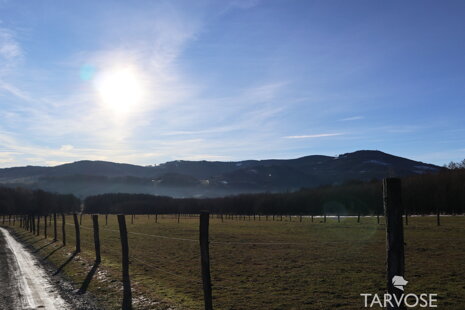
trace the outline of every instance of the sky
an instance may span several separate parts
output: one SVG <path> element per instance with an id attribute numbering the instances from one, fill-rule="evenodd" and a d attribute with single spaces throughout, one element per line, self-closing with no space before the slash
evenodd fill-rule
<path id="1" fill-rule="evenodd" d="M 379 150 L 396 155 L 439 165 L 465 159 L 465 1 L 459 1 L 289 0 L 143 1 L 65 1 L 0 0 L 0 167 L 31 165 L 47 166 L 82 160 L 103 160 L 153 166 L 171 160 L 217 160 L 226 161 L 252 159 L 293 158 L 316 154 L 333 156 L 362 149 Z"/>

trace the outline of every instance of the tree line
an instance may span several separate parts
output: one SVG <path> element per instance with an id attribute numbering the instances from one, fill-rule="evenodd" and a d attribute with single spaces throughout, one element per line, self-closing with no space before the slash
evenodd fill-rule
<path id="1" fill-rule="evenodd" d="M 67 195 L 50 193 L 42 190 L 31 190 L 20 188 L 16 188 L 0 187 L 0 214 L 5 215 L 47 215 L 53 213 L 75 213 L 80 212 L 80 200 L 73 195 Z"/>
<path id="2" fill-rule="evenodd" d="M 212 213 L 223 214 L 238 214 L 251 215 L 255 214 L 272 215 L 319 215 L 323 214 L 356 215 L 374 215 L 383 213 L 382 188 L 381 180 L 375 180 L 368 182 L 352 181 L 336 186 L 323 186 L 318 188 L 302 189 L 298 191 L 289 193 L 269 193 L 247 194 L 217 198 L 191 198 L 177 199 L 168 197 L 143 194 L 106 194 L 88 197 L 84 203 L 85 207 L 84 212 L 89 213 L 161 214 L 174 213 L 191 214 L 206 210 Z M 402 180 L 402 197 L 405 209 L 411 214 L 432 214 L 438 212 L 449 214 L 461 214 L 465 212 L 465 168 L 455 168 L 434 174 L 425 174 L 408 177 Z"/>
<path id="3" fill-rule="evenodd" d="M 313 215 L 329 214 L 349 215 L 374 215 L 383 213 L 382 190 L 381 180 L 374 180 L 369 182 L 351 181 L 341 185 L 302 189 L 298 191 L 286 193 L 266 193 L 246 194 L 216 198 L 191 198 L 177 199 L 169 197 L 144 194 L 127 194 L 115 193 L 87 197 L 84 201 L 84 213 L 96 213 L 107 214 L 111 213 L 138 214 L 159 214 L 178 213 L 191 214 L 198 213 L 203 210 L 218 214 L 269 215 Z M 457 164 L 453 169 L 444 170 L 435 174 L 425 174 L 408 177 L 402 180 L 402 197 L 405 209 L 411 214 L 431 214 L 439 212 L 449 214 L 465 214 L 465 166 Z M 30 190 L 19 188 L 12 188 L 2 187 L 0 191 L 0 214 L 6 215 L 11 214 L 47 215 L 53 213 L 76 213 L 81 211 L 81 201 L 73 195 L 64 195 L 51 193 L 40 190 Z"/>

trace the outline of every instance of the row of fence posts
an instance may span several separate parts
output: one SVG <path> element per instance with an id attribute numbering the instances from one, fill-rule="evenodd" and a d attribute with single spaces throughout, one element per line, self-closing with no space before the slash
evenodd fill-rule
<path id="1" fill-rule="evenodd" d="M 394 276 L 404 276 L 405 270 L 403 219 L 404 211 L 401 199 L 401 180 L 397 178 L 387 178 L 383 180 L 383 201 L 384 213 L 386 221 L 386 265 L 387 287 L 388 293 L 395 295 L 399 299 L 403 292 L 394 287 L 392 280 Z M 210 214 L 207 212 L 200 212 L 199 240 L 201 259 L 201 268 L 204 297 L 204 304 L 205 310 L 213 310 L 212 295 L 212 288 L 210 272 L 209 243 L 209 222 Z M 126 224 L 125 215 L 117 215 L 119 228 L 122 252 L 122 267 L 123 295 L 122 310 L 132 309 L 132 300 L 131 285 L 129 271 L 129 248 Z M 92 215 L 93 228 L 96 260 L 97 264 L 101 261 L 99 231 L 98 215 Z M 34 216 L 24 216 L 20 218 L 20 226 L 29 231 L 35 234 L 39 234 L 40 216 L 37 220 L 37 228 L 36 230 Z M 74 223 L 76 235 L 76 252 L 80 252 L 80 232 L 78 219 L 76 214 L 73 214 Z M 65 220 L 65 215 L 62 213 L 62 227 L 63 245 L 66 245 Z M 57 241 L 57 236 L 56 213 L 53 214 L 54 226 L 54 241 Z M 403 306 L 399 307 L 394 306 L 387 309 L 403 309 Z M 105 215 L 105 222 L 108 223 L 108 215 Z M 437 220 L 439 226 L 439 215 Z"/>
<path id="2" fill-rule="evenodd" d="M 296 221 L 303 222 L 303 215 L 264 215 L 260 214 L 246 215 L 220 214 L 210 214 L 210 217 L 215 216 L 224 223 L 224 219 L 234 220 L 246 220 L 247 216 L 251 220 L 252 216 L 254 221 L 258 218 L 259 222 L 263 216 L 267 222 L 269 217 L 272 217 L 272 221 L 279 217 L 279 221 L 283 221 L 283 217 L 288 217 L 291 223 L 294 216 Z M 48 217 L 49 219 L 50 226 L 52 221 L 52 215 L 26 215 L 26 217 L 32 216 L 33 217 L 37 216 L 37 224 L 40 224 L 40 218 L 43 216 L 46 223 Z M 3 215 L 3 225 L 6 221 L 11 224 L 12 219 L 14 224 L 18 216 L 13 215 L 9 215 L 7 220 L 5 215 Z M 436 218 L 437 227 L 441 225 L 440 214 L 440 209 L 437 207 Z M 409 218 L 410 214 L 406 210 L 404 215 L 405 219 L 405 225 L 409 225 Z M 54 231 L 56 233 L 56 213 L 53 213 Z M 321 215 L 323 224 L 327 222 L 327 213 Z M 37 231 L 35 223 L 33 223 L 31 227 L 35 234 L 40 235 Z M 131 224 L 134 224 L 136 218 L 136 214 L 131 214 Z M 336 212 L 336 217 L 339 224 L 341 221 L 341 214 Z M 176 213 L 175 217 L 180 224 L 181 213 Z M 361 223 L 361 214 L 358 212 L 357 219 L 357 223 Z M 155 223 L 158 223 L 158 214 L 153 214 Z M 380 224 L 380 214 L 376 214 L 377 224 Z M 83 213 L 80 213 L 79 224 L 82 224 Z M 108 213 L 105 216 L 105 225 L 108 225 Z M 315 215 L 310 215 L 311 222 L 314 222 Z M 47 228 L 45 225 L 44 230 L 44 234 L 47 235 Z M 194 214 L 187 214 L 190 218 Z M 151 215 L 147 215 L 149 220 Z M 57 241 L 55 237 L 53 241 Z"/>
<path id="3" fill-rule="evenodd" d="M 201 258 L 201 267 L 204 295 L 205 309 L 209 310 L 213 309 L 212 300 L 212 290 L 210 272 L 209 247 L 209 212 L 201 212 L 200 217 L 199 238 Z M 132 308 L 132 300 L 131 285 L 129 271 L 129 254 L 128 233 L 126 225 L 125 215 L 117 215 L 120 237 L 122 253 L 122 272 L 123 294 L 122 309 L 127 310 Z M 39 235 L 40 217 L 37 217 L 37 227 L 35 216 L 29 215 L 20 217 L 20 227 L 31 232 L 35 235 Z M 95 263 L 101 263 L 101 257 L 98 215 L 92 215 L 93 232 L 95 251 Z M 78 220 L 77 214 L 72 214 L 75 230 L 75 254 L 81 252 L 80 231 L 80 226 L 82 222 L 81 218 Z M 65 214 L 62 214 L 62 242 L 64 247 L 66 244 L 66 232 L 65 228 L 66 222 Z M 54 241 L 58 241 L 56 214 L 53 214 L 54 228 Z M 47 221 L 44 216 L 44 237 L 47 238 L 47 231 L 46 233 Z M 105 215 L 106 224 L 109 216 Z"/>

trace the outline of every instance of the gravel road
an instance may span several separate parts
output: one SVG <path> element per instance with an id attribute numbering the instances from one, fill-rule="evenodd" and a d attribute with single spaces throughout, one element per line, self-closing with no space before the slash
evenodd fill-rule
<path id="1" fill-rule="evenodd" d="M 86 300 L 87 296 L 76 296 L 71 285 L 62 279 L 53 278 L 49 276 L 50 272 L 46 270 L 34 255 L 24 246 L 15 239 L 7 229 L 0 227 L 0 309 L 5 310 L 18 310 L 35 309 L 58 310 L 93 309 L 97 309 L 93 303 Z"/>

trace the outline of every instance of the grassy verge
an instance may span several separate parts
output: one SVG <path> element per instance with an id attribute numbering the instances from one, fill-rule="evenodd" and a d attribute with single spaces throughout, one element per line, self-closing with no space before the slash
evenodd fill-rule
<path id="1" fill-rule="evenodd" d="M 260 221 L 212 219 L 210 225 L 211 243 L 210 248 L 214 304 L 216 309 L 360 309 L 363 304 L 361 293 L 384 293 L 385 281 L 385 225 L 376 223 L 376 218 L 362 218 L 362 223 L 357 223 L 355 218 L 342 218 L 340 224 L 333 218 L 322 224 L 318 218 L 313 224 L 308 217 L 301 222 L 295 218 L 291 221 L 265 221 L 263 216 Z M 133 284 L 136 309 L 166 309 L 171 305 L 178 309 L 202 309 L 202 300 L 198 239 L 198 219 L 182 217 L 180 223 L 172 216 L 159 217 L 156 224 L 154 218 L 138 215 L 133 225 L 127 215 L 131 262 L 130 270 Z M 442 226 L 437 227 L 433 217 L 412 217 L 405 229 L 406 251 L 406 278 L 409 282 L 405 293 L 437 293 L 439 297 L 439 307 L 445 309 L 462 309 L 465 298 L 465 271 L 463 264 L 465 257 L 465 217 L 443 217 Z M 88 287 L 88 291 L 95 295 L 107 309 L 119 309 L 121 300 L 120 267 L 120 245 L 116 216 L 109 216 L 109 223 L 105 225 L 104 217 L 100 216 L 102 251 L 102 262 Z M 84 281 L 92 266 L 94 253 L 90 216 L 85 215 L 81 226 L 82 252 L 61 269 L 64 273 L 80 286 Z M 61 242 L 51 243 L 51 238 L 36 237 L 16 227 L 16 231 L 27 242 L 31 243 L 42 257 L 46 257 L 58 267 L 68 261 L 74 248 L 74 225 L 66 225 L 69 246 L 60 247 Z M 67 223 L 72 223 L 72 217 L 67 217 Z"/>

